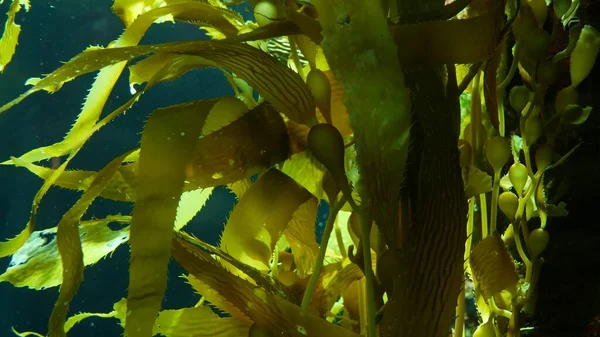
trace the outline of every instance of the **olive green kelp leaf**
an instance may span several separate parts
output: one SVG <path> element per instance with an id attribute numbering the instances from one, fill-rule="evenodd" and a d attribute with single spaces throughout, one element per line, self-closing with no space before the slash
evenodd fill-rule
<path id="1" fill-rule="evenodd" d="M 321 318 L 310 313 L 302 313 L 299 306 L 295 305 L 273 292 L 251 283 L 232 274 L 212 258 L 210 254 L 177 236 L 173 243 L 172 257 L 186 270 L 222 296 L 253 320 L 257 327 L 264 331 L 268 331 L 273 336 L 283 335 L 293 337 L 318 337 L 322 336 L 335 337 L 358 337 L 358 335 L 337 325 L 332 324 Z"/>
<path id="2" fill-rule="evenodd" d="M 58 250 L 55 237 L 56 227 L 34 232 L 26 243 L 13 255 L 8 268 L 0 277 L 0 282 L 8 282 L 18 287 L 26 287 L 38 290 L 54 287 L 62 283 L 62 262 Z M 86 266 L 94 264 L 111 253 L 120 245 L 129 239 L 129 228 L 125 227 L 117 230 L 113 230 L 107 226 L 110 222 L 116 222 L 127 225 L 130 221 L 130 216 L 111 216 L 104 219 L 90 220 L 80 222 L 80 233 L 84 265 Z"/>
<path id="3" fill-rule="evenodd" d="M 214 99 L 205 101 L 195 101 L 160 109 L 152 113 L 142 133 L 136 203 L 134 207 L 130 233 L 131 258 L 130 262 L 128 296 L 127 302 L 129 314 L 126 321 L 125 332 L 128 337 L 150 337 L 165 292 L 167 279 L 167 267 L 170 256 L 171 242 L 178 204 L 183 190 L 185 175 L 185 166 L 191 155 L 201 134 L 202 126 L 210 110 L 218 100 Z"/>
<path id="4" fill-rule="evenodd" d="M 286 126 L 281 116 L 270 104 L 262 103 L 235 121 L 217 131 L 204 136 L 199 140 L 193 153 L 190 161 L 186 166 L 186 180 L 194 187 L 208 187 L 232 183 L 262 172 L 276 164 L 284 161 L 289 155 L 289 144 Z"/>
<path id="5" fill-rule="evenodd" d="M 223 41 L 184 41 L 152 45 L 105 49 L 95 48 L 89 48 L 44 78 L 38 81 L 25 95 L 38 91 L 59 86 L 80 76 L 120 62 L 132 60 L 139 57 L 160 52 L 199 56 L 207 60 L 205 65 L 219 67 L 230 71 L 249 83 L 252 87 L 275 107 L 291 119 L 299 123 L 312 124 L 316 122 L 314 101 L 310 92 L 300 76 L 264 52 L 242 43 Z M 0 112 L 17 103 L 12 102 L 0 108 Z"/>
<path id="6" fill-rule="evenodd" d="M 310 193 L 292 179 L 277 169 L 270 169 L 260 177 L 240 199 L 229 218 L 222 235 L 220 245 L 221 249 L 240 261 L 261 270 L 268 270 L 269 263 L 275 244 L 287 226 L 294 212 L 311 197 Z"/>
<path id="7" fill-rule="evenodd" d="M 83 278 L 83 271 L 84 265 L 82 245 L 80 237 L 79 228 L 80 219 L 85 213 L 91 204 L 106 186 L 110 181 L 123 161 L 132 151 L 129 151 L 113 160 L 100 171 L 88 189 L 84 192 L 80 198 L 62 217 L 57 226 L 56 241 L 61 260 L 63 266 L 62 273 L 62 282 L 57 299 L 50 317 L 49 326 L 49 332 L 51 336 L 65 336 L 64 325 L 70 302 L 76 293 Z"/>

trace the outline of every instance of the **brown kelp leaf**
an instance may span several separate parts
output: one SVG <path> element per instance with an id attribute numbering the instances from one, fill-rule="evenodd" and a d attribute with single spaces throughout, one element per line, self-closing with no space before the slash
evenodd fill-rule
<path id="1" fill-rule="evenodd" d="M 199 295 L 201 295 L 203 299 L 209 302 L 221 310 L 229 314 L 234 318 L 240 321 L 245 322 L 252 323 L 249 317 L 243 312 L 201 280 L 194 276 L 190 274 L 183 276 Z"/>
<path id="2" fill-rule="evenodd" d="M 349 258 L 344 259 L 344 260 L 334 263 L 329 264 L 322 269 L 317 285 L 317 287 L 311 301 L 311 308 L 319 313 L 319 315 L 323 315 L 330 310 L 332 306 L 345 289 L 349 287 L 353 283 L 363 278 L 364 276 L 359 266 L 351 262 Z"/>
<path id="3" fill-rule="evenodd" d="M 466 64 L 485 60 L 493 53 L 496 48 L 502 26 L 497 19 L 497 11 L 503 11 L 503 7 L 499 6 L 498 10 L 490 12 L 476 17 L 458 20 L 438 21 L 431 21 L 422 23 L 390 26 L 390 30 L 395 41 L 399 47 L 398 54 L 402 63 L 407 64 L 423 63 L 444 64 L 450 63 L 455 64 Z"/>
<path id="4" fill-rule="evenodd" d="M 499 48 L 494 51 L 486 66 L 484 74 L 484 94 L 485 104 L 489 119 L 494 128 L 498 131 L 499 125 L 499 117 L 497 85 L 497 72 L 500 65 L 504 48 Z M 503 41 L 501 45 L 505 45 Z"/>
<path id="5" fill-rule="evenodd" d="M 10 6 L 7 14 L 8 18 L 7 18 L 2 36 L 0 39 L 0 73 L 2 73 L 6 66 L 11 60 L 15 52 L 21 29 L 20 25 L 15 23 L 16 15 L 20 10 L 24 6 L 26 11 L 29 11 L 30 7 L 29 1 L 17 0 L 13 0 Z"/>
<path id="6" fill-rule="evenodd" d="M 275 244 L 287 226 L 293 214 L 299 206 L 310 198 L 310 193 L 292 179 L 277 169 L 270 169 L 261 176 L 240 199 L 227 222 L 221 238 L 220 247 L 234 258 L 260 270 L 267 270 Z"/>
<path id="7" fill-rule="evenodd" d="M 260 328 L 268 331 L 273 335 L 282 335 L 296 337 L 308 336 L 313 337 L 321 336 L 340 337 L 359 337 L 350 331 L 322 319 L 309 313 L 301 313 L 300 308 L 274 293 L 257 286 L 234 275 L 218 264 L 213 262 L 214 260 L 209 254 L 181 240 L 173 240 L 172 255 L 179 264 L 191 274 L 204 282 L 251 318 Z"/>
<path id="8" fill-rule="evenodd" d="M 71 60 L 58 69 L 36 83 L 33 88 L 29 89 L 24 95 L 60 85 L 84 74 L 115 64 L 150 54 L 160 52 L 199 56 L 207 60 L 208 65 L 220 67 L 235 73 L 239 77 L 245 80 L 261 95 L 289 118 L 299 123 L 310 124 L 315 123 L 315 104 L 310 92 L 300 76 L 264 52 L 244 44 L 225 41 L 185 41 L 153 45 L 103 49 L 88 49 Z M 17 103 L 12 102 L 0 108 L 0 112 Z"/>
<path id="9" fill-rule="evenodd" d="M 58 296 L 49 320 L 49 333 L 53 336 L 65 336 L 64 325 L 70 302 L 76 293 L 83 278 L 84 261 L 83 260 L 83 253 L 79 230 L 79 223 L 81 218 L 85 213 L 91 204 L 99 195 L 109 182 L 123 161 L 132 151 L 129 151 L 113 160 L 101 170 L 91 183 L 89 188 L 84 192 L 80 198 L 63 216 L 57 225 L 56 240 L 57 245 L 63 267 L 62 274 L 63 279 Z"/>
<path id="10" fill-rule="evenodd" d="M 37 290 L 53 287 L 62 283 L 62 262 L 58 250 L 55 237 L 57 227 L 33 232 L 31 236 L 27 241 L 12 257 L 8 268 L 0 277 L 0 282 L 8 282 L 18 287 L 26 287 Z M 83 262 L 85 266 L 94 264 L 111 253 L 120 245 L 129 239 L 129 228 L 125 227 L 117 230 L 111 230 L 107 225 L 112 222 L 127 224 L 131 221 L 129 216 L 111 216 L 104 219 L 90 220 L 80 222 L 80 235 L 83 254 Z"/>
<path id="11" fill-rule="evenodd" d="M 353 131 L 350 126 L 349 115 L 346 107 L 342 100 L 343 96 L 343 89 L 339 82 L 335 78 L 331 70 L 325 70 L 323 71 L 329 80 L 331 87 L 331 115 L 333 124 L 340 132 L 344 137 L 353 134 Z"/>
<path id="12" fill-rule="evenodd" d="M 516 273 L 514 263 L 499 235 L 496 233 L 488 236 L 477 244 L 471 253 L 469 260 L 474 279 L 477 283 L 485 299 L 486 299 L 504 290 L 508 290 L 513 292 L 518 281 L 518 277 Z"/>
<path id="13" fill-rule="evenodd" d="M 224 8 L 211 5 L 208 1 L 188 0 L 167 0 L 163 1 L 147 0 L 115 0 L 112 7 L 113 12 L 120 17 L 126 27 L 130 26 L 139 16 L 151 10 L 159 8 L 166 5 L 166 7 L 174 6 L 185 7 L 185 11 L 172 13 L 175 20 L 181 21 L 200 26 L 206 26 L 213 27 L 227 36 L 233 36 L 237 35 L 239 29 L 243 24 L 244 20 L 237 12 Z M 172 19 L 167 17 L 162 20 L 164 21 Z"/>
<path id="14" fill-rule="evenodd" d="M 269 104 L 263 102 L 240 118 L 228 125 L 199 139 L 190 161 L 186 165 L 186 179 L 191 185 L 199 187 L 208 187 L 232 183 L 264 171 L 276 164 L 287 159 L 289 151 L 288 136 L 286 126 L 280 114 Z"/>
<path id="15" fill-rule="evenodd" d="M 249 277 L 245 279 L 254 283 L 275 294 L 278 294 L 283 297 L 294 303 L 299 303 L 299 299 L 280 282 L 276 279 L 271 277 L 255 268 L 237 260 L 222 250 L 187 234 L 182 232 L 177 232 L 175 235 L 175 240 L 182 240 L 186 242 L 184 244 L 190 244 L 203 250 L 216 257 L 222 263 L 228 264 L 235 267 L 245 275 Z"/>
<path id="16" fill-rule="evenodd" d="M 129 314 L 126 321 L 125 332 L 130 337 L 145 337 L 150 335 L 163 298 L 167 279 L 167 266 L 170 256 L 171 240 L 178 205 L 183 189 L 185 177 L 184 168 L 193 150 L 200 135 L 202 126 L 210 110 L 218 100 L 195 101 L 156 110 L 150 116 L 142 133 L 136 203 L 134 207 L 130 233 L 131 258 L 129 273 L 128 308 Z"/>
<path id="17" fill-rule="evenodd" d="M 281 171 L 293 179 L 320 200 L 321 199 L 327 199 L 327 198 L 323 190 L 322 183 L 323 177 L 326 171 L 325 167 L 313 157 L 309 151 L 305 151 L 294 154 L 281 165 Z"/>
<path id="18" fill-rule="evenodd" d="M 318 205 L 318 199 L 313 196 L 302 204 L 293 214 L 284 234 L 292 250 L 294 260 L 296 267 L 296 274 L 300 277 L 307 277 L 312 270 L 318 253 L 319 247 L 316 241 L 315 227 L 315 223 L 317 215 Z"/>
<path id="19" fill-rule="evenodd" d="M 239 42 L 246 42 L 251 41 L 262 40 L 284 36 L 294 35 L 301 34 L 301 29 L 293 22 L 289 20 L 284 20 L 282 21 L 274 21 L 266 25 L 258 27 L 248 32 L 243 33 L 233 37 L 229 38 L 229 40 Z"/>
<path id="20" fill-rule="evenodd" d="M 156 321 L 153 331 L 153 335 L 158 335 L 168 337 L 232 337 L 247 336 L 252 322 L 242 321 L 232 317 L 220 317 L 207 306 L 201 306 L 174 310 L 164 310 L 160 312 Z"/>

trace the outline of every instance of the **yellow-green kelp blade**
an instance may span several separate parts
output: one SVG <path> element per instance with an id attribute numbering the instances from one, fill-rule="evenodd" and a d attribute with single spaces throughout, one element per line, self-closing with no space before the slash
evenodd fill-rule
<path id="1" fill-rule="evenodd" d="M 95 199 L 110 181 L 123 161 L 132 151 L 129 151 L 113 160 L 99 172 L 90 186 L 83 194 L 79 200 L 63 215 L 57 226 L 57 245 L 61 258 L 63 268 L 62 273 L 62 283 L 60 287 L 59 295 L 52 312 L 49 323 L 49 332 L 52 337 L 60 337 L 65 336 L 64 325 L 68 309 L 70 302 L 76 293 L 83 278 L 83 270 L 84 266 L 83 253 L 79 230 L 79 223 L 81 218 Z"/>
<path id="2" fill-rule="evenodd" d="M 294 212 L 311 197 L 310 193 L 292 179 L 277 169 L 270 169 L 260 177 L 240 199 L 230 216 L 221 237 L 220 248 L 238 260 L 261 270 L 268 270 L 269 263 L 275 244 L 287 226 Z"/>
<path id="3" fill-rule="evenodd" d="M 37 290 L 45 289 L 57 286 L 62 283 L 62 262 L 58 250 L 55 238 L 48 242 L 47 238 L 56 234 L 57 227 L 53 227 L 45 230 L 35 231 L 25 245 L 19 249 L 17 253 L 13 255 L 11 263 L 5 272 L 0 275 L 0 282 L 8 282 L 17 287 L 26 287 Z M 108 223 L 115 222 L 128 225 L 130 221 L 130 216 L 113 215 L 103 219 L 88 220 L 80 222 L 80 233 L 84 262 L 85 266 L 92 265 L 110 254 L 129 238 L 129 230 L 128 226 L 115 231 L 108 227 Z"/>
<path id="4" fill-rule="evenodd" d="M 197 143 L 205 120 L 210 110 L 218 100 L 214 99 L 205 101 L 195 101 L 160 109 L 153 112 L 143 130 L 139 163 L 138 183 L 136 192 L 137 196 L 130 231 L 131 254 L 129 288 L 127 301 L 129 314 L 126 321 L 125 332 L 128 337 L 149 337 L 161 305 L 167 282 L 167 267 L 170 256 L 171 242 L 179 200 L 183 191 L 185 176 L 185 167 Z"/>
<path id="5" fill-rule="evenodd" d="M 316 122 L 314 101 L 310 92 L 300 76 L 264 52 L 245 44 L 226 41 L 183 41 L 163 44 L 104 49 L 92 48 L 86 50 L 44 78 L 38 81 L 28 92 L 43 90 L 59 86 L 80 76 L 124 61 L 128 61 L 139 57 L 161 52 L 199 56 L 211 62 L 213 66 L 222 68 L 230 71 L 246 81 L 261 95 L 289 118 L 297 122 L 305 124 L 312 124 Z M 0 108 L 0 112 L 10 107 L 12 102 Z"/>
<path id="6" fill-rule="evenodd" d="M 331 323 L 311 313 L 302 313 L 299 306 L 291 303 L 275 293 L 251 283 L 232 274 L 214 260 L 210 254 L 177 236 L 173 242 L 172 255 L 183 268 L 217 292 L 243 312 L 255 322 L 258 327 L 269 332 L 272 336 L 309 337 L 358 337 L 359 335 L 351 331 Z"/>

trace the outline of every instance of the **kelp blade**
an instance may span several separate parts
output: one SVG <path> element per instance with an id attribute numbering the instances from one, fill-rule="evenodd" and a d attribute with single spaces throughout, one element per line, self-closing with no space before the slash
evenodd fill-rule
<path id="1" fill-rule="evenodd" d="M 130 337 L 146 337 L 151 336 L 153 326 L 160 308 L 166 286 L 168 261 L 170 257 L 171 241 L 179 200 L 183 190 L 185 165 L 189 159 L 200 135 L 206 117 L 217 100 L 196 101 L 160 109 L 152 113 L 142 133 L 137 192 L 137 198 L 134 208 L 130 232 L 131 259 L 128 298 L 128 309 L 130 313 L 127 317 L 125 329 L 126 335 Z"/>
<path id="2" fill-rule="evenodd" d="M 106 186 L 117 171 L 122 162 L 132 151 L 130 151 L 113 160 L 100 171 L 90 186 L 83 194 L 79 200 L 63 215 L 57 226 L 57 233 L 56 240 L 58 249 L 60 253 L 63 267 L 62 274 L 63 279 L 60 289 L 59 294 L 50 317 L 49 326 L 49 332 L 51 336 L 66 336 L 64 329 L 64 325 L 70 302 L 76 293 L 83 278 L 83 270 L 84 266 L 83 253 L 79 230 L 79 224 L 80 220 L 91 204 Z"/>
<path id="3" fill-rule="evenodd" d="M 223 250 L 235 258 L 260 270 L 267 270 L 273 249 L 277 241 L 287 226 L 294 212 L 311 197 L 310 193 L 292 179 L 277 169 L 271 169 L 259 177 L 259 178 L 241 198 L 231 214 L 222 235 L 220 246 Z"/>
<path id="4" fill-rule="evenodd" d="M 220 67 L 230 71 L 246 81 L 260 94 L 290 119 L 303 124 L 312 124 L 316 122 L 314 101 L 310 92 L 300 76 L 265 53 L 246 44 L 224 41 L 185 41 L 154 45 L 101 49 L 88 49 L 71 60 L 58 69 L 36 83 L 28 92 L 32 92 L 55 87 L 87 73 L 139 57 L 161 52 L 200 56 L 211 62 L 213 66 Z M 0 107 L 0 113 L 9 106 Z"/>
<path id="5" fill-rule="evenodd" d="M 206 252 L 177 237 L 173 243 L 173 249 L 172 254 L 178 263 L 191 274 L 205 283 L 242 311 L 260 327 L 268 331 L 273 335 L 283 335 L 297 337 L 307 336 L 312 337 L 322 336 L 337 337 L 358 337 L 359 335 L 309 313 L 301 313 L 300 307 L 289 302 L 285 299 L 271 292 L 261 288 L 232 274 L 219 264 Z"/>
<path id="6" fill-rule="evenodd" d="M 8 282 L 17 287 L 26 287 L 37 290 L 47 289 L 62 284 L 62 264 L 55 238 L 50 241 L 46 238 L 54 236 L 57 228 L 53 227 L 45 230 L 35 231 L 26 243 L 12 257 L 10 265 L 4 273 L 0 275 L 0 282 Z M 130 216 L 111 216 L 104 219 L 90 220 L 80 222 L 80 234 L 82 245 L 84 264 L 86 266 L 94 264 L 111 253 L 129 238 L 129 230 L 128 226 L 116 231 L 109 228 L 108 223 L 117 222 L 123 224 L 129 224 Z"/>
<path id="7" fill-rule="evenodd" d="M 284 121 L 277 111 L 271 105 L 263 103 L 230 124 L 216 131 L 202 137 L 199 141 L 189 163 L 186 167 L 186 180 L 194 186 L 203 187 L 210 187 L 232 183 L 262 172 L 276 164 L 284 161 L 288 157 L 289 151 L 288 135 Z"/>

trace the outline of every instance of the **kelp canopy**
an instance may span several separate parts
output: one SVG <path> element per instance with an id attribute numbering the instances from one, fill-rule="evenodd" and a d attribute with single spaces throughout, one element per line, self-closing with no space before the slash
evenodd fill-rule
<path id="1" fill-rule="evenodd" d="M 1 164 L 23 167 L 44 180 L 33 201 L 30 218 L 20 234 L 0 243 L 0 257 L 13 256 L 13 262 L 0 279 L 16 286 L 37 289 L 61 286 L 48 325 L 49 336 L 64 337 L 76 323 L 90 316 L 117 318 L 127 336 L 344 336 L 437 337 L 463 334 L 466 296 L 474 296 L 480 317 L 475 336 L 519 336 L 528 323 L 521 316 L 534 310 L 536 285 L 549 237 L 545 229 L 548 217 L 565 215 L 565 206 L 548 203 L 544 173 L 563 162 L 574 149 L 563 149 L 558 136 L 565 127 L 583 123 L 592 109 L 578 105 L 577 87 L 592 69 L 600 42 L 596 29 L 574 19 L 583 10 L 578 1 L 509 0 L 401 1 L 320 0 L 306 1 L 250 1 L 256 22 L 247 20 L 227 6 L 242 1 L 196 0 L 115 0 L 112 9 L 125 26 L 123 34 L 106 46 L 89 47 L 45 77 L 28 79 L 29 90 L 0 108 L 1 114 L 38 91 L 57 92 L 71 80 L 92 72 L 98 72 L 79 115 L 63 140 L 6 160 Z M 121 154 L 98 171 L 65 170 L 92 135 L 152 93 L 152 88 L 195 70 L 208 67 L 221 69 L 236 96 L 191 101 L 150 111 L 138 147 Z M 83 280 L 83 270 L 128 242 L 130 249 L 128 298 L 116 299 L 113 312 L 69 314 L 69 305 Z M 185 225 L 198 214 L 216 186 L 227 186 L 238 198 L 216 248 L 185 232 Z M 172 258 L 185 269 L 187 281 L 203 298 L 195 307 L 160 310 L 167 282 L 167 263 Z M 54 228 L 36 232 L 36 212 L 45 195 L 53 185 L 82 193 Z M 195 25 L 205 30 L 212 39 L 139 45 L 151 25 L 167 21 Z M 22 7 L 29 9 L 29 1 L 13 0 L 0 44 L 0 71 L 6 67 L 15 53 L 20 30 L 14 19 Z M 97 219 L 85 213 L 97 197 L 134 204 L 133 213 Z M 132 98 L 116 109 L 103 115 L 104 106 L 127 66 Z M 314 238 L 318 202 L 329 203 L 327 223 L 319 245 Z M 568 29 L 570 41 L 563 51 L 551 48 L 552 38 Z M 507 127 L 505 110 L 515 111 L 520 121 L 515 131 Z M 38 163 L 52 157 L 67 157 L 59 167 L 49 168 Z M 560 87 L 556 99 L 547 105 L 546 89 Z M 558 67 L 568 59 L 570 65 L 565 85 Z M 48 243 L 39 238 L 51 231 L 57 238 Z M 206 303 L 219 308 L 227 317 L 216 315 Z M 124 225 L 119 231 L 108 228 L 114 222 Z M 473 280 L 474 294 L 464 287 Z M 522 85 L 515 85 L 517 71 Z"/>

